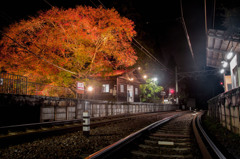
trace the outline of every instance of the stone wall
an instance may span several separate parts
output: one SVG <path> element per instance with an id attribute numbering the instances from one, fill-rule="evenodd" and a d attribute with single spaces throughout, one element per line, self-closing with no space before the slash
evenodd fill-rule
<path id="1" fill-rule="evenodd" d="M 0 94 L 0 126 L 9 125 L 28 123 L 44 122 L 49 121 L 71 120 L 76 119 L 81 119 L 82 117 L 83 111 L 88 111 L 92 117 L 101 117 L 117 115 L 124 114 L 131 114 L 148 112 L 165 111 L 175 110 L 179 107 L 175 105 L 165 105 L 150 103 L 127 103 L 113 102 L 90 100 L 81 100 L 65 98 L 50 97 L 42 96 L 17 95 L 11 94 Z"/>

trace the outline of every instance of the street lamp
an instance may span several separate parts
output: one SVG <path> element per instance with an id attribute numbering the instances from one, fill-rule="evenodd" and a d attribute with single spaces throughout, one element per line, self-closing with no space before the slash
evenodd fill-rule
<path id="1" fill-rule="evenodd" d="M 153 81 L 156 82 L 157 80 L 156 76 L 154 79 L 153 77 Z"/>
<path id="2" fill-rule="evenodd" d="M 133 78 L 129 78 L 130 82 L 131 81 L 135 80 Z"/>
<path id="3" fill-rule="evenodd" d="M 226 71 L 223 69 L 221 69 L 220 72 L 222 74 Z"/>
<path id="4" fill-rule="evenodd" d="M 222 63 L 223 68 L 226 68 L 228 65 L 229 64 L 225 61 L 220 62 Z"/>
<path id="5" fill-rule="evenodd" d="M 93 91 L 93 87 L 91 86 L 89 86 L 87 90 L 90 92 Z"/>

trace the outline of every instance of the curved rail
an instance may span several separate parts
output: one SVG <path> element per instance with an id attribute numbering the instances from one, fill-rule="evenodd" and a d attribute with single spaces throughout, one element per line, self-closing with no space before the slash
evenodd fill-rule
<path id="1" fill-rule="evenodd" d="M 134 133 L 133 133 L 126 137 L 92 154 L 85 158 L 87 159 L 106 158 L 108 158 L 114 153 L 131 142 L 132 141 L 140 137 L 141 136 L 145 133 L 167 122 L 176 117 L 180 116 L 180 114 L 179 114 L 168 117 L 167 117 L 152 124 Z M 227 159 L 211 140 L 206 133 L 203 128 L 201 124 L 201 115 L 204 113 L 194 113 L 195 116 L 192 123 L 193 125 L 193 130 L 198 144 L 204 159 L 210 159 L 214 158 L 213 156 L 217 157 L 221 159 Z M 203 137 L 207 142 L 207 143 L 211 148 L 212 150 L 210 154 L 210 152 L 207 148 L 205 143 L 203 141 Z M 214 152 L 215 154 L 212 153 Z"/>
<path id="2" fill-rule="evenodd" d="M 122 147 L 139 137 L 144 133 L 149 131 L 157 127 L 158 126 L 163 124 L 167 122 L 176 117 L 180 116 L 180 114 L 176 114 L 169 117 L 167 117 L 163 119 L 153 123 L 146 127 L 134 133 L 133 133 L 126 137 L 102 149 L 87 157 L 85 158 L 87 159 L 104 158 L 108 157 L 110 155 L 116 150 Z"/>
<path id="3" fill-rule="evenodd" d="M 209 145 L 215 154 L 221 159 L 226 159 L 226 158 L 217 147 L 208 136 L 204 130 L 201 125 L 201 116 L 197 115 L 196 118 L 196 122 L 199 129 L 202 135 L 206 140 Z"/>

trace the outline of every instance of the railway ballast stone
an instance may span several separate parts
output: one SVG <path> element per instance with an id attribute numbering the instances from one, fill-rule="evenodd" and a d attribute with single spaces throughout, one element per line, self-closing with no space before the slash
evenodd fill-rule
<path id="1" fill-rule="evenodd" d="M 105 147 L 138 130 L 152 123 L 165 117 L 169 116 L 169 114 L 160 114 L 157 116 L 154 115 L 140 118 L 141 117 L 132 119 L 126 121 L 113 124 L 108 124 L 104 126 L 91 129 L 90 137 L 86 137 L 82 135 L 82 131 L 73 132 L 62 135 L 39 139 L 34 141 L 21 144 L 15 145 L 0 149 L 0 159 L 18 159 L 23 158 L 32 159 L 36 158 L 41 159 L 64 158 L 84 158 L 93 153 Z"/>

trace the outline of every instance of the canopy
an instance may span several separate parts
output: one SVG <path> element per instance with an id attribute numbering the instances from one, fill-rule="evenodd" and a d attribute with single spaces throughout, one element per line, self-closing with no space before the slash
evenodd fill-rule
<path id="1" fill-rule="evenodd" d="M 206 64 L 207 66 L 215 68 L 219 68 L 223 65 L 221 65 L 221 61 L 226 60 L 226 57 L 227 53 L 231 51 L 236 54 L 236 53 L 240 53 L 240 47 L 239 43 L 240 41 L 240 37 L 238 36 L 229 36 L 226 31 L 219 30 L 209 29 L 208 33 L 207 42 L 207 47 Z"/>

